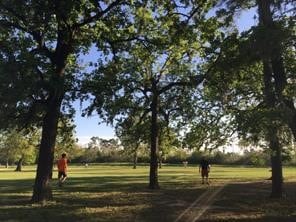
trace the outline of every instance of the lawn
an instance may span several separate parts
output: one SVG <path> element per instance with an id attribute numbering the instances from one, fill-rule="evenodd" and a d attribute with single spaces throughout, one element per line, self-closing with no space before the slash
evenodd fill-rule
<path id="1" fill-rule="evenodd" d="M 69 177 L 64 187 L 58 188 L 56 178 L 51 182 L 54 194 L 54 200 L 46 203 L 45 205 L 33 204 L 29 202 L 32 192 L 35 174 L 35 167 L 24 167 L 23 172 L 13 172 L 14 168 L 0 168 L 0 221 L 88 221 L 125 222 L 130 221 L 147 222 L 154 221 L 173 222 L 199 197 L 206 191 L 221 186 L 225 186 L 205 213 L 200 217 L 198 221 L 282 221 L 296 221 L 296 168 L 289 167 L 284 169 L 285 185 L 285 197 L 281 201 L 269 199 L 271 185 L 270 181 L 265 179 L 270 178 L 270 171 L 266 168 L 240 167 L 213 166 L 211 174 L 211 186 L 201 185 L 197 167 L 188 165 L 187 169 L 180 165 L 172 166 L 164 166 L 159 171 L 159 181 L 161 189 L 152 191 L 147 188 L 148 184 L 149 166 L 140 166 L 134 170 L 130 165 L 110 164 L 98 164 L 86 167 L 82 166 L 70 166 Z M 55 170 L 54 177 L 58 176 Z"/>

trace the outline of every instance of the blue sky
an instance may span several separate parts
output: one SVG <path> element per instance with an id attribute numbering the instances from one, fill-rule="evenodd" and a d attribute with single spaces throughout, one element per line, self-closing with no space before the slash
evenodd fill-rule
<path id="1" fill-rule="evenodd" d="M 87 105 L 86 103 L 82 103 L 83 107 L 81 107 L 80 103 L 81 102 L 77 101 L 73 104 L 76 109 L 76 116 L 75 114 L 74 122 L 76 126 L 76 135 L 79 144 L 84 145 L 88 143 L 91 137 L 96 136 L 101 137 L 99 138 L 109 139 L 115 137 L 114 129 L 110 126 L 108 126 L 104 123 L 100 123 L 101 119 L 95 113 L 90 117 L 81 117 L 82 109 L 86 107 Z M 88 66 L 89 62 L 97 62 L 98 54 L 95 48 L 93 47 L 87 55 L 84 55 L 79 58 L 82 60 L 82 65 Z"/>
<path id="2" fill-rule="evenodd" d="M 107 126 L 107 125 L 103 123 L 99 124 L 100 120 L 98 116 L 94 115 L 91 117 L 81 117 L 81 112 L 79 102 L 77 102 L 73 105 L 76 107 L 77 111 L 74 121 L 76 126 L 76 136 L 78 139 L 78 143 L 83 145 L 88 143 L 90 138 L 93 136 L 97 136 L 101 138 L 109 139 L 115 136 L 114 130 L 111 126 Z M 256 10 L 252 9 L 244 12 L 236 18 L 236 23 L 240 31 L 246 30 L 257 23 L 254 19 L 255 11 Z M 89 61 L 95 62 L 97 59 L 97 54 L 95 49 L 91 49 L 89 53 L 81 58 L 86 65 Z"/>
<path id="3" fill-rule="evenodd" d="M 89 142 L 89 139 L 93 136 L 97 136 L 101 138 L 108 139 L 114 137 L 114 131 L 112 127 L 107 125 L 103 123 L 99 124 L 100 120 L 98 116 L 96 115 L 91 116 L 93 117 L 81 117 L 81 112 L 78 107 L 75 119 L 74 119 L 76 127 L 76 136 L 78 139 L 78 143 L 83 145 Z M 78 105 L 76 106 L 79 107 L 78 103 L 74 105 Z"/>

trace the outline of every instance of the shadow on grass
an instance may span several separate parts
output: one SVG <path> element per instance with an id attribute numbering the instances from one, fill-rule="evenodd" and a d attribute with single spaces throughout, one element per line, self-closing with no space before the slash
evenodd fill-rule
<path id="1" fill-rule="evenodd" d="M 53 189 L 54 196 L 54 200 L 47 202 L 45 206 L 34 204 L 30 204 L 30 200 L 32 193 L 33 186 L 33 179 L 19 180 L 0 180 L 0 221 L 102 221 L 119 222 L 136 221 L 171 221 L 189 205 L 202 193 L 204 188 L 196 187 L 191 183 L 185 182 L 182 183 L 176 182 L 161 183 L 161 189 L 157 190 L 152 190 L 148 189 L 147 176 L 106 176 L 102 177 L 97 177 L 69 178 L 64 187 L 60 188 L 56 185 L 57 180 L 53 180 L 51 185 Z"/>
<path id="2" fill-rule="evenodd" d="M 271 181 L 261 181 L 263 182 L 245 183 L 232 183 L 226 186 L 219 195 L 214 203 L 200 221 L 214 222 L 218 221 L 223 222 L 233 221 L 238 222 L 259 222 L 263 221 L 270 222 L 292 222 L 296 222 L 296 204 L 295 200 L 296 196 L 295 190 L 296 184 L 295 182 L 288 182 L 284 184 L 284 197 L 281 199 L 274 199 L 270 198 L 271 186 Z"/>
<path id="3" fill-rule="evenodd" d="M 83 221 L 128 222 L 132 221 L 139 222 L 149 222 L 156 221 L 169 222 L 173 221 L 193 202 L 207 189 L 207 186 L 202 186 L 193 181 L 182 180 L 183 176 L 163 176 L 159 178 L 164 182 L 160 182 L 161 189 L 157 190 L 151 190 L 147 188 L 148 177 L 136 175 L 134 176 L 111 176 L 91 177 L 81 177 L 69 178 L 64 187 L 60 188 L 57 185 L 57 180 L 52 180 L 52 186 L 54 194 L 54 200 L 49 202 L 45 205 L 30 204 L 29 201 L 32 194 L 32 190 L 33 180 L 0 180 L 0 221 Z M 251 221 L 255 222 L 268 221 L 296 221 L 294 209 L 296 209 L 296 205 L 295 201 L 296 197 L 295 192 L 296 183 L 285 183 L 285 191 L 286 197 L 281 200 L 274 200 L 269 198 L 271 186 L 270 181 L 263 181 L 254 183 L 238 183 L 234 182 L 226 186 L 218 196 L 215 202 L 200 220 L 212 222 L 219 221 L 231 221 L 244 222 Z"/>
<path id="4" fill-rule="evenodd" d="M 31 191 L 33 187 L 34 181 L 33 179 L 19 179 L 15 180 L 0 180 L 0 187 L 1 195 L 4 193 L 9 193 L 16 192 L 21 193 Z"/>

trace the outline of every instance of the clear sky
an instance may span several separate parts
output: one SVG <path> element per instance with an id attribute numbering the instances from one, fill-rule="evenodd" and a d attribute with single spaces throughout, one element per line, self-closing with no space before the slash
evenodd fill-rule
<path id="1" fill-rule="evenodd" d="M 76 135 L 79 144 L 84 145 L 88 143 L 91 137 L 96 136 L 105 139 L 109 139 L 115 137 L 115 135 L 114 131 L 112 127 L 100 122 L 101 122 L 100 118 L 94 112 L 93 116 L 89 117 L 81 117 L 82 110 L 80 110 L 84 108 L 88 105 L 84 102 L 83 107 L 80 106 L 80 102 L 78 101 L 74 103 L 74 107 L 76 107 L 76 114 L 74 120 L 74 122 L 76 126 Z M 82 64 L 88 66 L 89 62 L 97 62 L 98 54 L 95 48 L 91 48 L 90 52 L 86 55 L 80 57 L 81 61 L 82 59 Z"/>
<path id="2" fill-rule="evenodd" d="M 75 103 L 75 107 L 77 107 L 76 115 L 74 121 L 75 121 L 76 129 L 76 135 L 79 144 L 83 145 L 88 143 L 90 138 L 93 136 L 97 136 L 101 138 L 108 139 L 109 139 L 115 136 L 113 128 L 103 123 L 99 124 L 100 120 L 98 116 L 96 115 L 91 116 L 93 117 L 81 117 L 81 113 L 79 102 Z"/>
<path id="3" fill-rule="evenodd" d="M 76 136 L 78 139 L 78 143 L 82 145 L 87 144 L 92 136 L 96 136 L 107 139 L 111 138 L 115 136 L 114 130 L 111 126 L 107 126 L 107 125 L 103 123 L 99 124 L 100 120 L 97 115 L 90 117 L 81 117 L 81 112 L 79 102 L 77 102 L 73 105 L 77 108 L 75 119 L 74 119 L 76 127 Z M 248 29 L 252 26 L 256 24 L 257 21 L 254 20 L 254 16 L 256 13 L 254 8 L 243 13 L 236 19 L 236 23 L 239 29 L 239 31 L 243 31 Z M 96 62 L 97 58 L 97 54 L 94 48 L 89 51 L 89 53 L 81 58 L 86 65 L 89 61 Z"/>

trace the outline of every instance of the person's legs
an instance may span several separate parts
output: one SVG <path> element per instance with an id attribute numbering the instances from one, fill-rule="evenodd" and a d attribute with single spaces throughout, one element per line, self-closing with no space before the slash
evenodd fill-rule
<path id="1" fill-rule="evenodd" d="M 206 182 L 208 185 L 209 183 L 208 174 L 209 174 L 208 170 L 204 169 L 203 169 L 201 173 L 202 177 L 202 184 L 204 184 L 205 183 L 205 179 L 206 177 Z"/>
<path id="2" fill-rule="evenodd" d="M 207 171 L 205 175 L 206 177 L 206 183 L 209 184 L 209 172 Z"/>
<path id="3" fill-rule="evenodd" d="M 61 187 L 67 178 L 67 174 L 65 172 L 61 172 L 62 176 L 61 174 L 60 183 L 60 185 Z"/>
<path id="4" fill-rule="evenodd" d="M 206 178 L 206 183 L 209 184 L 208 175 Z"/>
<path id="5" fill-rule="evenodd" d="M 63 171 L 63 176 L 61 181 L 63 184 L 66 179 L 67 177 L 67 174 L 64 172 Z"/>
<path id="6" fill-rule="evenodd" d="M 65 181 L 67 177 L 67 174 L 64 172 L 58 172 L 58 185 L 61 187 Z"/>
<path id="7" fill-rule="evenodd" d="M 203 168 L 201 172 L 202 180 L 202 184 L 204 184 L 204 182 L 205 172 Z"/>
<path id="8" fill-rule="evenodd" d="M 61 182 L 63 178 L 62 179 L 63 174 L 64 173 L 59 171 L 58 174 L 58 185 L 61 186 L 62 184 L 62 182 Z"/>

